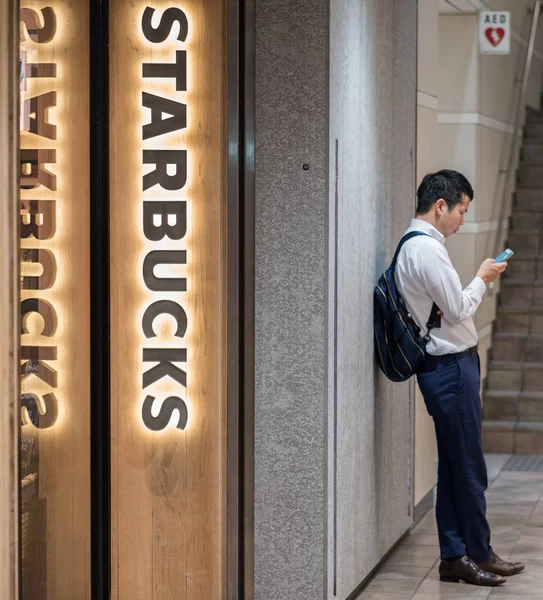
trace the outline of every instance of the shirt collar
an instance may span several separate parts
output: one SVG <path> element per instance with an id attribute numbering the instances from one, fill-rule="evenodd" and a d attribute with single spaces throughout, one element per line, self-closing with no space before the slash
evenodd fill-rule
<path id="1" fill-rule="evenodd" d="M 444 245 L 446 239 L 434 226 L 427 222 L 421 219 L 413 218 L 411 221 L 410 226 L 407 232 L 414 231 L 421 231 L 429 235 L 435 239 L 439 242 Z"/>

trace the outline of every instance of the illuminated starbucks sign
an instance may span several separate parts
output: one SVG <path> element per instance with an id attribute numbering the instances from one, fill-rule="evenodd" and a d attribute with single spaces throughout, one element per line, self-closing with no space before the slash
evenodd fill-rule
<path id="1" fill-rule="evenodd" d="M 187 128 L 187 105 L 185 99 L 187 88 L 187 52 L 179 46 L 186 41 L 189 25 L 186 14 L 180 8 L 169 8 L 160 14 L 148 5 L 143 11 L 141 19 L 141 31 L 146 40 L 158 46 L 164 46 L 171 56 L 171 61 L 143 62 L 141 104 L 148 118 L 141 126 L 142 160 L 142 229 L 147 247 L 142 266 L 142 284 L 158 298 L 147 306 L 143 315 L 141 326 L 145 338 L 151 339 L 159 337 L 152 326 L 156 318 L 167 315 L 175 320 L 175 327 L 165 345 L 142 348 L 143 371 L 141 385 L 144 390 L 162 380 L 167 381 L 170 392 L 163 400 L 157 414 L 154 408 L 156 396 L 149 394 L 145 397 L 141 411 L 142 421 L 148 429 L 155 431 L 166 429 L 174 412 L 178 412 L 176 427 L 183 430 L 187 424 L 188 412 L 185 401 L 187 393 L 187 357 L 190 350 L 183 342 L 189 323 L 183 300 L 190 284 L 186 273 L 190 268 L 190 255 L 186 247 L 188 202 L 183 193 L 188 181 L 188 148 L 171 143 L 173 137 Z M 160 83 L 169 83 L 176 92 L 167 94 Z M 185 274 L 179 275 L 179 268 L 185 269 Z M 165 292 L 173 298 L 163 298 Z M 153 91 L 146 91 L 147 84 Z M 157 363 L 148 369 L 149 363 Z M 176 37 L 173 28 L 178 30 Z"/>

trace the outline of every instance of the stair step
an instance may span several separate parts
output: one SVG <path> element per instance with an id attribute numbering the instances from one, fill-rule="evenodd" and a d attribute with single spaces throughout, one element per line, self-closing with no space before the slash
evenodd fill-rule
<path id="1" fill-rule="evenodd" d="M 514 278 L 510 277 L 506 279 L 502 280 L 502 285 L 509 286 L 525 286 L 527 285 L 535 287 L 543 287 L 543 279 L 535 278 L 533 279 L 528 277 Z"/>
<path id="2" fill-rule="evenodd" d="M 515 254 L 514 258 L 510 260 L 506 271 L 503 276 L 505 278 L 527 280 L 543 279 L 543 258 L 537 259 L 535 255 L 531 257 L 523 257 L 522 255 L 519 257 Z"/>
<path id="3" fill-rule="evenodd" d="M 543 190 L 543 176 L 541 177 L 532 177 L 528 178 L 524 177 L 520 178 L 517 182 L 517 189 L 526 189 Z"/>
<path id="4" fill-rule="evenodd" d="M 511 229 L 514 231 L 522 230 L 524 232 L 541 233 L 541 229 L 543 228 L 543 212 L 539 213 L 528 212 L 514 211 L 510 218 Z"/>
<path id="5" fill-rule="evenodd" d="M 499 333 L 494 333 L 491 351 L 492 360 L 503 361 L 543 362 L 543 335 L 534 333 L 517 333 L 501 332 Z"/>
<path id="6" fill-rule="evenodd" d="M 513 211 L 539 212 L 543 211 L 543 190 L 537 189 L 517 189 L 514 195 L 514 200 Z"/>
<path id="7" fill-rule="evenodd" d="M 533 229 L 528 231 L 520 231 L 511 230 L 508 234 L 507 238 L 509 247 L 517 254 L 521 256 L 529 254 L 539 254 L 542 249 L 543 251 L 543 245 L 542 240 L 543 236 L 542 232 L 536 229 Z"/>
<path id="8" fill-rule="evenodd" d="M 528 310 L 523 310 L 514 313 L 510 312 L 505 313 L 501 312 L 497 313 L 496 318 L 495 325 L 497 333 L 511 333 L 528 334 L 531 330 L 531 316 Z"/>
<path id="9" fill-rule="evenodd" d="M 543 422 L 539 421 L 514 421 L 516 420 L 503 421 L 485 420 L 482 427 L 483 447 L 484 451 L 489 453 L 528 454 L 534 454 L 543 453 Z"/>
<path id="10" fill-rule="evenodd" d="M 530 106 L 526 106 L 525 112 L 526 120 L 527 123 L 536 122 L 543 122 L 543 115 L 540 110 L 538 110 Z"/>
<path id="11" fill-rule="evenodd" d="M 494 333 L 493 335 L 491 351 L 491 356 L 492 360 L 524 361 L 526 357 L 525 354 L 527 335 L 515 333 Z"/>
<path id="12" fill-rule="evenodd" d="M 522 361 L 515 361 L 507 360 L 503 361 L 493 360 L 488 361 L 488 367 L 491 368 L 510 370 L 517 370 L 522 369 L 523 365 L 528 364 Z M 542 368 L 543 367 L 543 363 L 541 363 Z"/>
<path id="13" fill-rule="evenodd" d="M 490 390 L 485 391 L 484 396 L 484 406 L 486 407 L 491 403 L 513 403 L 515 406 L 514 416 L 518 416 L 520 420 L 533 420 L 531 416 L 522 418 L 522 415 L 516 413 L 517 408 L 516 405 L 519 402 L 530 403 L 534 404 L 538 409 L 535 414 L 538 420 L 543 421 L 543 393 L 539 387 L 537 390 L 533 389 L 526 390 L 518 389 Z M 522 375 L 521 371 L 503 371 L 513 375 Z M 503 418 L 491 417 L 485 412 L 485 417 L 495 420 L 509 420 Z M 525 373 L 538 373 L 535 371 L 528 371 Z"/>
<path id="14" fill-rule="evenodd" d="M 483 445 L 486 452 L 527 454 L 543 453 L 543 113 L 527 107 L 525 133 L 517 176 L 517 183 L 509 225 L 507 244 L 515 253 L 500 284 L 500 293 L 483 403 Z"/>
<path id="15" fill-rule="evenodd" d="M 539 335 L 543 335 L 543 306 L 522 305 L 510 306 L 504 306 L 498 306 L 496 318 L 494 335 L 505 333 L 516 334 L 523 336 L 527 336 L 531 334 Z"/>
<path id="16" fill-rule="evenodd" d="M 533 305 L 538 306 L 543 306 L 543 280 L 520 280 L 509 278 L 504 278 L 500 283 L 500 304 L 528 307 Z"/>
<path id="17" fill-rule="evenodd" d="M 484 393 L 483 402 L 483 415 L 484 419 L 496 421 L 503 421 L 518 420 L 518 410 L 519 390 L 507 390 L 503 391 L 493 390 L 488 390 Z"/>
<path id="18" fill-rule="evenodd" d="M 529 140 L 536 138 L 543 138 L 543 123 L 538 122 L 534 121 L 527 124 L 525 128 L 525 139 Z"/>
<path id="19" fill-rule="evenodd" d="M 497 309 L 499 314 L 524 314 L 528 312 L 531 314 L 539 315 L 543 315 L 543 306 L 521 305 L 516 305 L 500 304 Z"/>
<path id="20" fill-rule="evenodd" d="M 484 394 L 483 409 L 484 418 L 491 421 L 504 421 L 509 422 L 513 421 L 543 423 L 543 392 L 509 390 L 505 391 L 489 391 Z"/>
<path id="21" fill-rule="evenodd" d="M 520 162 L 518 171 L 521 179 L 530 178 L 537 178 L 535 179 L 543 178 L 543 165 L 533 164 L 528 164 L 524 162 Z"/>
<path id="22" fill-rule="evenodd" d="M 515 446 L 515 432 L 516 420 L 504 421 L 485 420 L 482 424 L 482 440 L 484 452 L 491 453 L 500 453 L 513 454 Z"/>
<path id="23" fill-rule="evenodd" d="M 539 393 L 543 394 L 543 361 L 507 361 L 491 360 L 488 367 L 487 384 L 488 392 L 508 392 L 513 391 L 531 393 Z"/>
<path id="24" fill-rule="evenodd" d="M 522 248 L 518 248 L 514 250 L 515 254 L 512 259 L 508 260 L 508 267 L 506 271 L 504 276 L 508 276 L 511 271 L 511 266 L 519 263 L 519 261 L 536 261 L 543 262 L 543 254 L 530 252 L 523 252 Z M 543 275 L 539 277 L 535 277 L 535 279 L 543 279 Z M 519 277 L 516 279 L 526 279 L 529 277 Z M 528 265 L 521 265 L 526 267 Z"/>
<path id="25" fill-rule="evenodd" d="M 522 161 L 523 164 L 543 164 L 543 140 L 534 141 L 530 140 L 526 140 L 522 147 L 521 151 Z"/>

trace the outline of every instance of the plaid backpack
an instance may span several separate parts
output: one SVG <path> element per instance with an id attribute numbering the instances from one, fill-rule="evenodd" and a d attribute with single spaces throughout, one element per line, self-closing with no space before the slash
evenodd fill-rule
<path id="1" fill-rule="evenodd" d="M 432 328 L 440 326 L 440 317 L 438 313 L 438 308 L 434 303 L 427 326 L 427 334 L 422 338 L 420 334 L 420 329 L 407 309 L 404 301 L 396 286 L 394 273 L 398 256 L 401 248 L 405 242 L 414 237 L 427 234 L 416 230 L 405 235 L 399 243 L 390 266 L 380 278 L 374 290 L 374 327 L 375 353 L 379 367 L 390 380 L 397 382 L 405 381 L 418 372 L 426 356 L 426 346 L 430 338 L 430 332 Z"/>

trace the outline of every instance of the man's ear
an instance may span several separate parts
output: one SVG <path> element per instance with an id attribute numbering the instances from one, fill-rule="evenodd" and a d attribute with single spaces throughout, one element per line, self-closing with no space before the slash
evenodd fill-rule
<path id="1" fill-rule="evenodd" d="M 439 214 L 443 214 L 447 209 L 447 204 L 445 200 L 441 199 L 439 199 L 436 203 L 436 209 L 438 213 Z"/>

